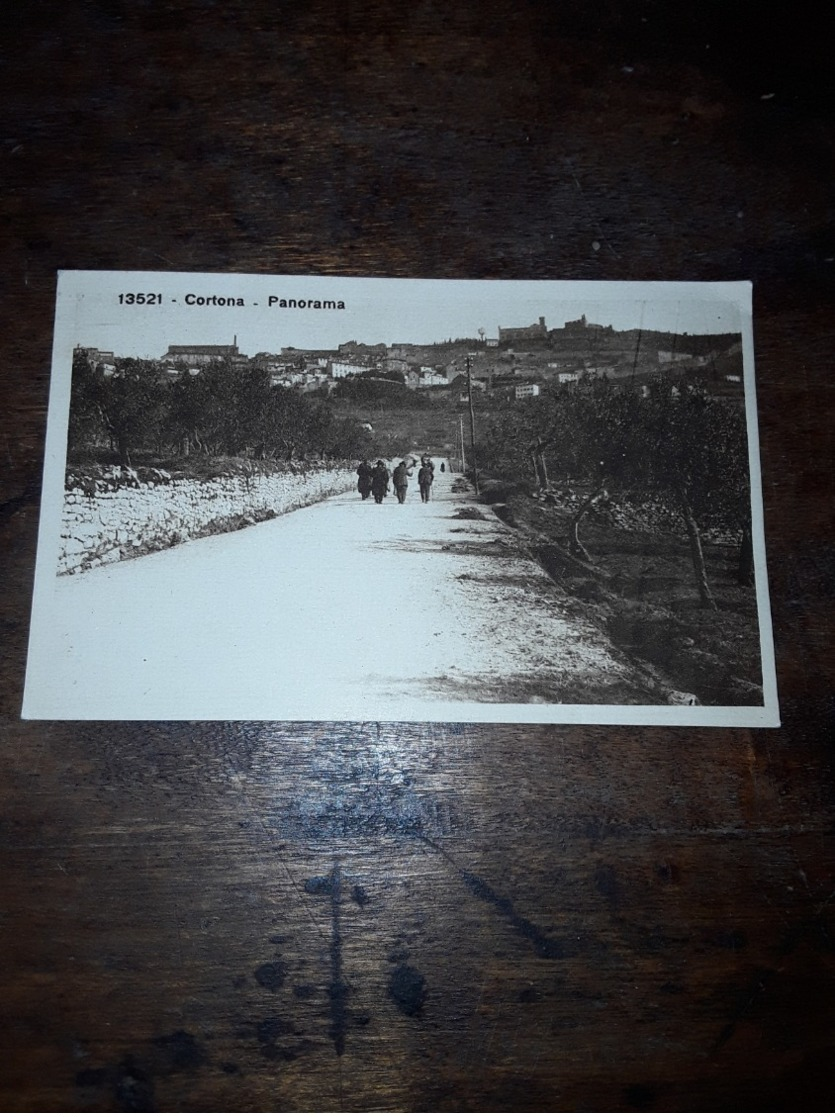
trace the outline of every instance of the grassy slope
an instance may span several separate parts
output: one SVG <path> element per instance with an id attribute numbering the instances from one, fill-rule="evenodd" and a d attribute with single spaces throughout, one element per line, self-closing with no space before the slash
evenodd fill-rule
<path id="1" fill-rule="evenodd" d="M 452 453 L 457 444 L 459 427 L 458 412 L 451 403 L 431 404 L 424 408 L 391 408 L 376 404 L 362 405 L 339 403 L 333 407 L 339 416 L 370 422 L 374 428 L 375 443 L 379 446 L 378 452 L 389 451 L 394 454 L 412 449 L 425 449 L 434 454 Z"/>

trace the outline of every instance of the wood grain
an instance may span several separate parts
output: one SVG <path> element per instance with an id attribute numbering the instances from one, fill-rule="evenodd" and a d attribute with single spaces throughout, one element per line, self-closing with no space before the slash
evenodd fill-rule
<path id="1" fill-rule="evenodd" d="M 6 1110 L 154 1110 L 802 1109 L 831 1107 L 833 1044 L 832 548 L 832 107 L 820 37 L 805 20 L 762 26 L 752 40 L 741 7 L 591 3 L 580 14 L 531 2 L 385 3 L 92 2 L 64 6 L 46 0 L 4 12 L 3 117 L 0 545 L 4 558 L 0 659 L 2 717 L 0 1102 Z M 768 554 L 784 727 L 773 731 L 427 725 L 21 723 L 19 713 L 34 557 L 56 269 L 61 267 L 522 278 L 752 279 Z"/>

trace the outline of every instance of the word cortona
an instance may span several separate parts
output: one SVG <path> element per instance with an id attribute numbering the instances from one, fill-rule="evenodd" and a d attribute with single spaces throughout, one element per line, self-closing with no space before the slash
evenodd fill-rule
<path id="1" fill-rule="evenodd" d="M 206 296 L 201 296 L 190 293 L 185 296 L 185 304 L 191 306 L 245 306 L 244 298 L 228 297 L 214 295 Z"/>

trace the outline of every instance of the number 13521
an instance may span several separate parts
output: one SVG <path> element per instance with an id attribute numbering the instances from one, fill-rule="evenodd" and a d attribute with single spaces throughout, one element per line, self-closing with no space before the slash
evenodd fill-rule
<path id="1" fill-rule="evenodd" d="M 162 305 L 162 295 L 159 293 L 119 293 L 118 298 L 119 304 L 132 305 Z"/>

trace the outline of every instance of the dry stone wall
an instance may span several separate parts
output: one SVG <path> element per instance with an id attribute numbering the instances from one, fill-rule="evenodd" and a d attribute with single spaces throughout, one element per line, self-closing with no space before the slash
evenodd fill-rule
<path id="1" fill-rule="evenodd" d="M 298 472 L 219 477 L 209 480 L 173 479 L 164 471 L 154 470 L 146 481 L 130 470 L 108 479 L 70 479 L 64 500 L 58 573 L 72 573 L 168 547 L 201 536 L 235 530 L 314 503 L 352 488 L 356 480 L 354 470 L 347 467 L 319 468 Z"/>

